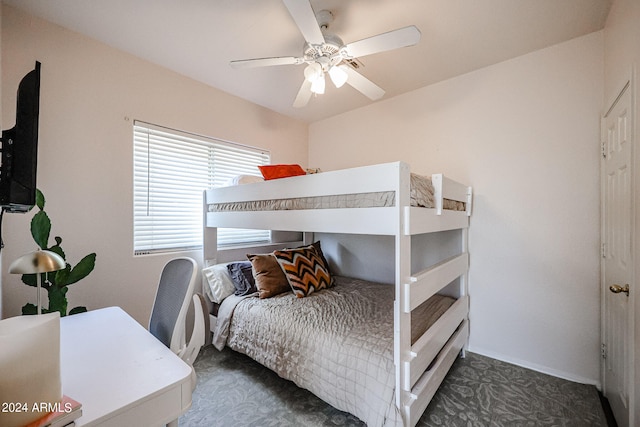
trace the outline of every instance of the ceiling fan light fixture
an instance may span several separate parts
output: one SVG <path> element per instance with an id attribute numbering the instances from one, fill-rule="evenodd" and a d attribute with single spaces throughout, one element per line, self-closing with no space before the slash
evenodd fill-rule
<path id="1" fill-rule="evenodd" d="M 348 74 L 339 66 L 334 66 L 330 68 L 329 73 L 331 79 L 336 88 L 342 87 L 346 82 L 348 78 Z"/>
<path id="2" fill-rule="evenodd" d="M 318 62 L 313 62 L 306 67 L 304 71 L 304 75 L 306 80 L 311 83 L 310 89 L 312 93 L 319 94 L 323 94 L 325 90 L 325 81 L 324 72 L 322 66 Z"/>
<path id="3" fill-rule="evenodd" d="M 314 62 L 312 63 L 311 63 L 305 68 L 304 73 L 305 79 L 312 83 L 317 79 L 323 74 L 322 68 L 320 64 Z"/>
<path id="4" fill-rule="evenodd" d="M 319 76 L 318 76 L 312 81 L 311 88 L 311 92 L 315 93 L 316 94 L 324 94 L 325 90 L 325 79 L 324 74 L 322 71 Z"/>

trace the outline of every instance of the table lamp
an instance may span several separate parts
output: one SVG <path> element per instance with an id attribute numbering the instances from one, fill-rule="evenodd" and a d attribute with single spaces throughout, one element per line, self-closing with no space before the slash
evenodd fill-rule
<path id="1" fill-rule="evenodd" d="M 37 294 L 37 314 L 41 315 L 41 273 L 47 273 L 63 269 L 67 266 L 65 260 L 59 255 L 51 251 L 40 249 L 24 255 L 14 261 L 9 268 L 9 273 L 14 274 L 36 274 Z"/>

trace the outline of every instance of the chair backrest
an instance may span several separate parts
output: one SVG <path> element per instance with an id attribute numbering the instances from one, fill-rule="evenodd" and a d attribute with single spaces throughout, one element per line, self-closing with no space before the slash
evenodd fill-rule
<path id="1" fill-rule="evenodd" d="M 168 262 L 163 269 L 159 283 L 149 323 L 149 331 L 169 348 L 176 353 L 185 345 L 185 324 L 188 308 L 194 293 L 195 283 L 197 276 L 197 263 L 192 258 L 177 258 Z"/>

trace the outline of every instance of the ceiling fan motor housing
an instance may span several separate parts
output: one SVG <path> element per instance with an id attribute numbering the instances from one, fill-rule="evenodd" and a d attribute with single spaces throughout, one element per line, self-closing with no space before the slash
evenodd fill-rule
<path id="1" fill-rule="evenodd" d="M 341 53 L 341 50 L 344 45 L 342 41 L 338 36 L 331 34 L 324 34 L 325 43 L 318 45 L 312 45 L 308 43 L 305 43 L 304 48 L 304 54 L 305 62 L 316 62 L 320 63 L 325 71 L 332 66 L 336 65 L 344 59 Z"/>

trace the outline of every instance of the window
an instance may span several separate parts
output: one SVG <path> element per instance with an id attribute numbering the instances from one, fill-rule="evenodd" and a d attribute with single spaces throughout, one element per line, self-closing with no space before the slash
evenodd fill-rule
<path id="1" fill-rule="evenodd" d="M 202 247 L 203 189 L 223 185 L 231 177 L 241 174 L 260 175 L 257 165 L 269 164 L 271 155 L 267 151 L 135 121 L 134 126 L 134 251 L 136 255 L 160 252 L 197 249 Z M 218 246 L 257 242 L 269 242 L 270 231 L 262 230 L 218 229 Z"/>

